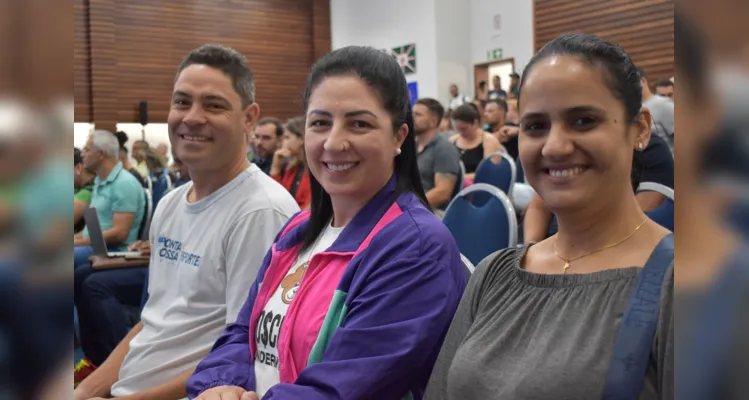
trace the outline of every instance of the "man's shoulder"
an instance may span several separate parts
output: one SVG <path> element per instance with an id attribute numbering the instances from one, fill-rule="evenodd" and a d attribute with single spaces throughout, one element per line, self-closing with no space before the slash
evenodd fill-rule
<path id="1" fill-rule="evenodd" d="M 250 175 L 239 184 L 235 189 L 233 198 L 241 198 L 242 200 L 239 205 L 238 210 L 243 213 L 251 213 L 256 211 L 269 210 L 278 212 L 289 217 L 300 210 L 294 199 L 284 187 L 279 183 L 258 169 L 254 168 L 248 171 Z"/>
<path id="2" fill-rule="evenodd" d="M 128 171 L 123 169 L 118 174 L 113 183 L 119 189 L 129 190 L 138 189 L 142 189 L 143 187 L 140 182 L 133 174 Z"/>
<path id="3" fill-rule="evenodd" d="M 674 103 L 669 99 L 665 97 L 659 95 L 655 95 L 649 99 L 642 104 L 652 112 L 658 112 L 669 111 L 673 112 L 674 108 Z"/>
<path id="4" fill-rule="evenodd" d="M 193 186 L 191 181 L 179 186 L 174 188 L 170 190 L 163 196 L 159 202 L 159 205 L 165 204 L 166 205 L 172 205 L 176 202 L 178 202 L 180 198 L 185 198 L 187 191 Z"/>
<path id="5" fill-rule="evenodd" d="M 457 148 L 451 140 L 447 137 L 437 134 L 434 139 L 434 146 L 436 151 L 440 153 L 447 152 L 458 154 Z"/>

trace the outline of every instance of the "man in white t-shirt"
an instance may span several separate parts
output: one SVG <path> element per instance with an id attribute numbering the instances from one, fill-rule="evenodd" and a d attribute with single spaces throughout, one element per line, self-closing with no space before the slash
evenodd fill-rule
<path id="1" fill-rule="evenodd" d="M 159 203 L 150 230 L 149 298 L 141 314 L 141 320 L 101 366 L 75 389 L 75 400 L 114 396 L 120 399 L 180 399 L 186 397 L 185 384 L 199 361 L 208 353 L 225 326 L 234 322 L 271 244 L 285 222 L 299 209 L 295 201 L 283 187 L 246 159 L 248 148 L 246 133 L 252 131 L 259 115 L 259 107 L 254 102 L 254 83 L 252 74 L 243 56 L 231 49 L 215 45 L 206 45 L 193 50 L 181 63 L 175 83 L 168 120 L 170 139 L 175 154 L 188 168 L 192 181 L 171 192 Z"/>
<path id="2" fill-rule="evenodd" d="M 459 92 L 457 85 L 451 84 L 449 88 L 450 93 L 451 97 L 448 104 L 448 109 L 453 110 L 464 104 L 470 103 L 471 101 L 470 97 L 464 95 Z"/>
<path id="3" fill-rule="evenodd" d="M 653 94 L 650 87 L 645 71 L 641 69 L 637 69 L 641 79 L 642 91 L 642 106 L 648 109 L 651 115 L 652 120 L 651 125 L 652 134 L 659 136 L 667 143 L 672 154 L 674 153 L 674 130 L 675 132 L 674 102 L 669 98 Z"/>

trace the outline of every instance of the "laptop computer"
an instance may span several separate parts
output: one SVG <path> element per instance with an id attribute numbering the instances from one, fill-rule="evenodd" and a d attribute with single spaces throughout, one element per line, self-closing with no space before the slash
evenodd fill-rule
<path id="1" fill-rule="evenodd" d="M 94 255 L 106 257 L 126 257 L 139 256 L 140 252 L 123 251 L 121 252 L 108 252 L 105 240 L 96 209 L 94 208 L 86 208 L 83 214 L 86 225 L 88 229 L 89 236 Z"/>

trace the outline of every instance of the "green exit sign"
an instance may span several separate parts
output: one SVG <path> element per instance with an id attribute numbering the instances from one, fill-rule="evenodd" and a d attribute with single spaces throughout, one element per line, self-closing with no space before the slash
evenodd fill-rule
<path id="1" fill-rule="evenodd" d="M 492 50 L 487 51 L 487 61 L 492 61 L 500 59 L 504 58 L 503 57 L 502 49 L 501 48 L 497 48 Z"/>

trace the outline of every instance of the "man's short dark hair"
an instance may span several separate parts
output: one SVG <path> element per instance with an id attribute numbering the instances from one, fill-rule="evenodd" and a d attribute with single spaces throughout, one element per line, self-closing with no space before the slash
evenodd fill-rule
<path id="1" fill-rule="evenodd" d="M 255 86 L 253 74 L 244 56 L 232 48 L 214 44 L 205 44 L 193 50 L 183 59 L 178 68 L 175 81 L 183 70 L 192 65 L 205 65 L 222 71 L 225 75 L 231 79 L 234 89 L 239 96 L 242 102 L 242 107 L 246 107 L 254 102 L 255 92 Z"/>
<path id="2" fill-rule="evenodd" d="M 506 114 L 508 111 L 508 106 L 506 101 L 498 98 L 494 99 L 491 99 L 487 101 L 486 105 L 493 103 L 498 105 L 499 108 L 503 110 Z"/>
<path id="3" fill-rule="evenodd" d="M 129 139 L 128 135 L 125 132 L 121 131 L 117 131 L 116 130 L 115 135 L 117 138 L 120 148 L 124 148 Z"/>
<path id="4" fill-rule="evenodd" d="M 520 77 L 520 76 L 517 72 L 513 72 L 510 76 L 512 78 L 514 78 L 519 79 Z"/>
<path id="5" fill-rule="evenodd" d="M 82 157 L 81 150 L 76 147 L 74 147 L 74 166 L 76 166 L 82 163 L 83 162 Z"/>
<path id="6" fill-rule="evenodd" d="M 478 110 L 474 104 L 470 103 L 468 104 L 464 104 L 458 107 L 452 112 L 451 117 L 454 121 L 455 120 L 471 124 L 480 120 L 480 116 Z"/>
<path id="7" fill-rule="evenodd" d="M 674 87 L 674 83 L 669 80 L 671 79 L 659 79 L 655 82 L 654 87 L 654 88 L 665 87 Z"/>
<path id="8" fill-rule="evenodd" d="M 260 119 L 258 123 L 257 124 L 258 127 L 263 126 L 269 124 L 273 124 L 275 127 L 276 137 L 282 137 L 284 132 L 284 127 L 282 123 L 279 119 L 272 117 L 265 117 L 261 119 Z"/>
<path id="9" fill-rule="evenodd" d="M 415 104 L 420 104 L 424 106 L 429 110 L 432 115 L 437 117 L 438 124 L 442 120 L 444 113 L 444 107 L 440 103 L 440 102 L 434 99 L 430 98 L 422 98 L 417 100 Z"/>

